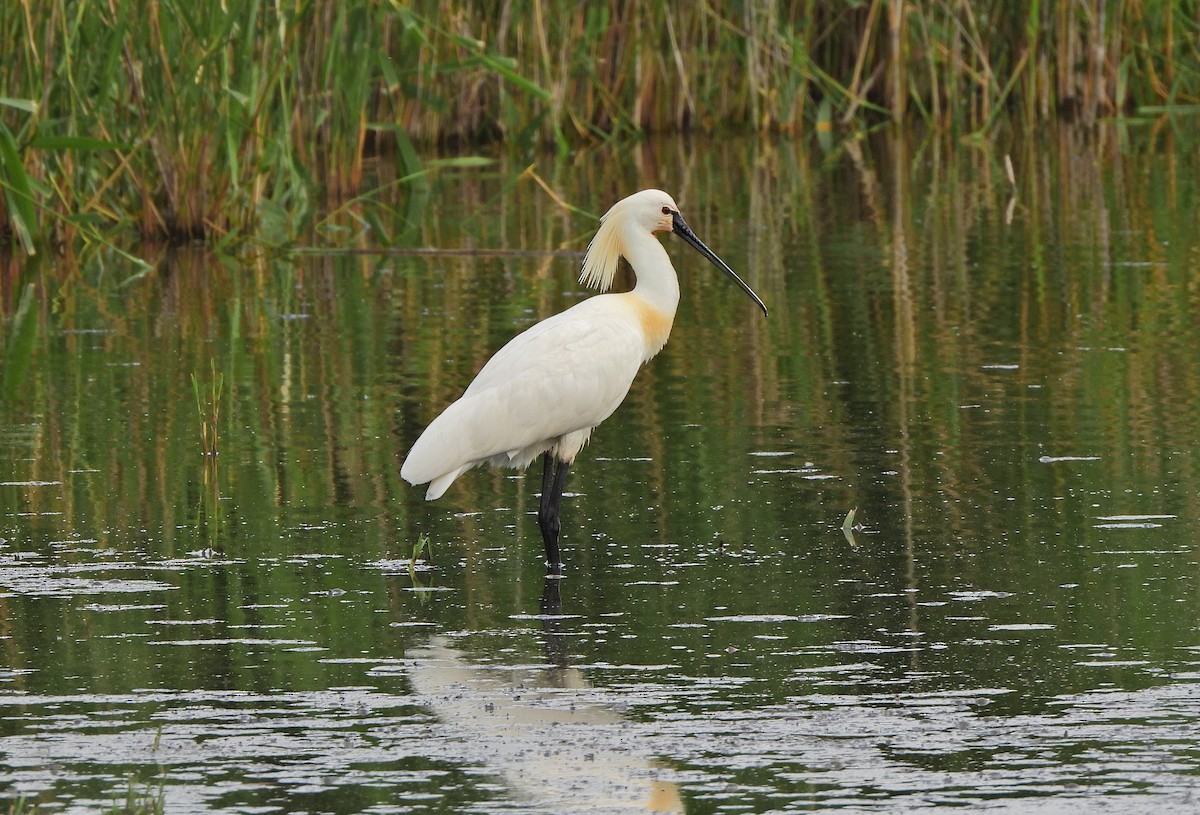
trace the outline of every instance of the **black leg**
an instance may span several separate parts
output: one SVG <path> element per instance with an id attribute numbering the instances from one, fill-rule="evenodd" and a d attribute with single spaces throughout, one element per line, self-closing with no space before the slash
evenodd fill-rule
<path id="1" fill-rule="evenodd" d="M 562 494 L 570 464 L 565 462 L 556 462 L 552 453 L 547 452 L 544 457 L 541 500 L 539 505 L 538 520 L 545 548 L 547 565 L 553 570 L 557 571 L 561 564 L 558 540 L 561 527 L 559 511 Z"/>
<path id="2" fill-rule="evenodd" d="M 543 538 L 548 566 L 552 569 L 557 568 L 559 559 L 557 542 L 558 534 L 558 529 L 551 530 L 551 508 L 553 497 L 553 491 L 555 464 L 553 453 L 548 451 L 543 455 L 543 469 L 542 486 L 538 514 L 538 522 Z"/>
<path id="3" fill-rule="evenodd" d="M 568 656 L 569 652 L 561 614 L 561 604 L 560 587 L 562 579 L 555 569 L 545 576 L 543 591 L 540 604 L 545 650 L 548 662 L 558 668 L 567 668 L 569 664 Z"/>
<path id="4" fill-rule="evenodd" d="M 553 487 L 554 471 L 554 455 L 550 452 L 543 453 L 543 464 L 542 485 L 538 512 L 539 526 L 543 525 L 543 518 L 547 514 Z"/>

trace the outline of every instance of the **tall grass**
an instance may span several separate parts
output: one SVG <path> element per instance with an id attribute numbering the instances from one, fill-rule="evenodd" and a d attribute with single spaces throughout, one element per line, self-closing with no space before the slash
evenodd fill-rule
<path id="1" fill-rule="evenodd" d="M 923 120 L 969 132 L 989 128 L 999 115 L 1019 114 L 1029 123 L 1057 116 L 1089 121 L 1146 106 L 1200 103 L 1200 21 L 1191 2 L 1134 0 L 1036 0 L 1031 3 L 967 0 L 744 0 L 734 3 L 609 2 L 556 5 L 535 0 L 506 0 L 498 5 L 474 0 L 417 0 L 400 13 L 409 27 L 423 32 L 421 48 L 403 55 L 403 80 L 393 88 L 398 123 L 417 141 L 505 139 L 561 143 L 654 131 L 715 130 L 723 125 L 796 134 L 823 120 L 862 125 L 874 117 Z M 512 59 L 522 81 L 488 61 L 462 53 L 467 42 Z"/>
<path id="2" fill-rule="evenodd" d="M 1021 4 L 998 0 L 745 0 L 727 3 L 605 2 L 558 4 L 535 0 L 309 0 L 293 2 L 193 3 L 186 0 L 13 0 L 0 6 L 0 188 L 0 229 L 31 253 L 46 241 L 100 240 L 124 229 L 157 238 L 227 240 L 253 232 L 268 243 L 292 242 L 312 221 L 313 214 L 363 192 L 365 156 L 394 150 L 406 179 L 428 171 L 415 144 L 509 143 L 570 145 L 654 131 L 709 131 L 729 127 L 796 134 L 811 128 L 859 127 L 875 120 L 919 119 L 964 133 L 986 134 L 1002 115 L 1030 123 L 1061 115 L 1087 121 L 1131 110 L 1200 103 L 1200 54 L 1194 5 L 1184 0 L 1042 0 Z"/>
<path id="3" fill-rule="evenodd" d="M 41 223 L 65 238 L 95 222 L 131 225 L 145 235 L 184 238 L 221 235 L 255 224 L 267 224 L 278 238 L 311 210 L 314 175 L 331 191 L 357 185 L 377 69 L 369 66 L 373 57 L 385 52 L 390 27 L 377 25 L 378 4 L 191 3 L 180 0 L 75 3 L 68 0 L 21 0 L 0 11 L 0 37 L 7 51 L 4 88 L 13 103 L 1 115 L 0 146 L 6 135 L 24 148 L 20 167 L 5 163 L 6 204 L 25 221 L 29 214 L 22 211 L 21 168 L 43 209 Z M 85 153 L 79 141 L 47 141 L 47 136 L 95 138 Z"/>

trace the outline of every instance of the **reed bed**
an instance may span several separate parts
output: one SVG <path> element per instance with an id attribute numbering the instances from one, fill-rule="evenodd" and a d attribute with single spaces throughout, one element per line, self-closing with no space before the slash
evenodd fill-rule
<path id="1" fill-rule="evenodd" d="M 287 2 L 193 3 L 182 0 L 16 0 L 0 7 L 0 38 L 6 57 L 0 68 L 0 230 L 30 254 L 50 241 L 105 243 L 121 232 L 175 240 L 202 238 L 218 243 L 251 235 L 270 245 L 291 243 L 323 212 L 372 189 L 364 179 L 364 159 L 378 153 L 397 157 L 402 184 L 423 178 L 435 167 L 423 159 L 435 144 L 442 150 L 499 142 L 525 150 L 551 144 L 564 151 L 591 142 L 661 131 L 715 131 L 725 128 L 793 134 L 861 129 L 876 122 L 918 120 L 965 135 L 986 136 L 1001 117 L 1028 124 L 1062 116 L 1085 122 L 1133 111 L 1154 112 L 1200 103 L 1200 59 L 1196 5 L 1182 0 L 1047 0 L 1023 4 L 958 0 L 746 0 L 736 3 L 605 2 L 563 5 L 534 0 L 291 0 Z"/>

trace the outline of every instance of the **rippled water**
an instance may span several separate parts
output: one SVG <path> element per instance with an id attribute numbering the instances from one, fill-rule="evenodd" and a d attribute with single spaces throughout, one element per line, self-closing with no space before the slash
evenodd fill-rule
<path id="1" fill-rule="evenodd" d="M 538 479 L 475 471 L 430 505 L 397 477 L 404 452 L 423 426 L 510 334 L 580 297 L 573 275 L 593 225 L 504 174 L 442 178 L 422 221 L 392 224 L 418 246 L 520 249 L 517 255 L 321 255 L 237 265 L 189 250 L 161 257 L 159 274 L 132 280 L 110 268 L 23 272 L 4 279 L 0 470 L 0 796 L 66 812 L 92 812 L 133 791 L 177 812 L 548 813 L 906 811 L 940 806 L 1022 812 L 1193 812 L 1200 783 L 1200 588 L 1195 543 L 1200 526 L 1200 399 L 1195 150 L 1114 128 L 1011 147 L 1020 185 L 1013 205 L 998 153 L 881 138 L 826 156 L 795 145 L 654 143 L 599 157 L 604 176 L 547 161 L 540 171 L 566 198 L 598 209 L 649 182 L 676 191 L 691 224 L 769 303 L 768 321 L 700 259 L 671 244 L 685 296 L 671 342 L 574 466 L 564 503 L 566 575 L 545 578 L 535 518 Z M 200 456 L 195 377 L 207 384 L 222 373 L 219 456 Z"/>

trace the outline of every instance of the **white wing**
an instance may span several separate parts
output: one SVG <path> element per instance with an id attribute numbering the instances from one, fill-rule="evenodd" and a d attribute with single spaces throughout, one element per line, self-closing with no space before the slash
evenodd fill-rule
<path id="1" fill-rule="evenodd" d="M 426 497 L 437 498 L 461 472 L 483 462 L 524 466 L 536 455 L 554 445 L 562 435 L 593 428 L 609 416 L 623 400 L 645 356 L 645 344 L 637 322 L 616 296 L 602 295 L 587 300 L 526 330 L 504 346 L 487 362 L 459 400 L 450 405 L 428 427 L 412 447 L 400 472 L 413 485 L 437 480 Z"/>

